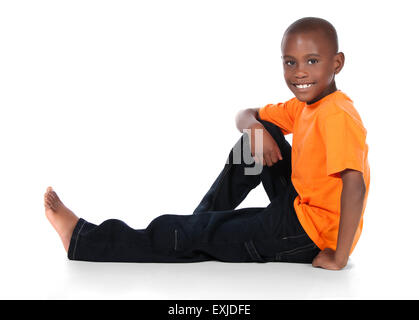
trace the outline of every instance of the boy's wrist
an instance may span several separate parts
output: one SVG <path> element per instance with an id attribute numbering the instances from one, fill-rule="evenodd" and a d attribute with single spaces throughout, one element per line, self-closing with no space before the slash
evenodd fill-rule
<path id="1" fill-rule="evenodd" d="M 337 265 L 342 267 L 346 266 L 347 263 L 349 259 L 349 255 L 337 250 L 335 253 L 335 261 Z"/>

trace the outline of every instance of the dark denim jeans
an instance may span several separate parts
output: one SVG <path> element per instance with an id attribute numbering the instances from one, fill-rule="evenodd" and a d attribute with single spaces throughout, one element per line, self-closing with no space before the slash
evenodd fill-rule
<path id="1" fill-rule="evenodd" d="M 291 147 L 284 137 L 279 127 L 269 122 L 260 121 L 279 145 L 283 158 L 271 167 L 263 166 L 262 173 L 255 175 L 245 175 L 243 169 L 254 167 L 255 163 L 237 162 L 232 153 L 239 151 L 245 160 L 242 150 L 246 150 L 250 155 L 249 138 L 247 134 L 243 134 L 231 151 L 223 169 L 192 215 L 179 215 L 165 214 L 153 219 L 146 229 L 136 230 L 119 220 L 113 219 L 107 220 L 97 226 L 80 218 L 73 232 L 68 253 L 68 259 L 75 260 L 113 262 L 194 262 L 214 260 L 229 262 L 270 262 L 274 261 L 310 263 L 320 250 L 307 235 L 298 220 L 293 205 L 297 193 L 291 181 Z M 255 207 L 235 209 L 261 181 L 271 203 L 266 207 Z"/>

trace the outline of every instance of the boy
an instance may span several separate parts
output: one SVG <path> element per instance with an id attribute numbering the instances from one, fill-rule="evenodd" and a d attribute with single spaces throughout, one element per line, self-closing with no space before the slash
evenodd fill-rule
<path id="1" fill-rule="evenodd" d="M 192 262 L 212 260 L 231 262 L 260 262 L 279 261 L 303 263 L 311 263 L 315 267 L 336 270 L 344 268 L 360 236 L 369 187 L 368 146 L 366 142 L 366 131 L 358 114 L 349 98 L 336 87 L 334 77 L 344 66 L 344 54 L 338 51 L 338 40 L 334 27 L 326 20 L 308 17 L 298 20 L 288 27 L 284 34 L 281 45 L 282 49 L 285 81 L 296 97 L 284 103 L 270 104 L 260 109 L 247 109 L 239 112 L 236 119 L 238 129 L 245 132 L 233 148 L 223 169 L 192 215 L 162 215 L 153 220 L 145 230 L 134 230 L 121 221 L 113 219 L 108 220 L 97 226 L 79 218 L 61 202 L 50 186 L 44 196 L 46 215 L 60 236 L 69 258 L 73 260 L 135 262 Z M 268 207 L 235 209 L 252 189 L 261 182 L 271 202 Z M 258 174 L 245 174 L 252 165 L 243 160 L 237 161 L 237 152 L 242 160 L 247 152 L 251 153 L 253 164 L 260 167 Z M 288 144 L 283 135 L 293 133 L 293 148 Z M 256 133 L 263 133 L 263 146 L 257 144 Z"/>

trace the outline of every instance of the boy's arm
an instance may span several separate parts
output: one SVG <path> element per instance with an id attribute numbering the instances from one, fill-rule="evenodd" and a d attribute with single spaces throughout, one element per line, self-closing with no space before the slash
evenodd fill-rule
<path id="1" fill-rule="evenodd" d="M 251 109 L 246 109 L 242 110 L 237 114 L 236 119 L 236 125 L 237 129 L 241 132 L 245 129 L 250 129 L 255 126 L 260 127 L 258 128 L 263 128 L 263 126 L 258 120 L 258 112 L 259 108 L 255 108 Z"/>
<path id="2" fill-rule="evenodd" d="M 259 115 L 259 108 L 254 108 L 252 109 L 246 109 L 239 111 L 236 117 L 236 125 L 239 131 L 242 132 L 246 129 L 250 129 L 250 139 L 251 153 L 256 163 L 271 166 L 279 160 L 283 160 L 279 147 L 274 139 L 264 127 L 264 126 L 261 122 L 257 121 L 260 120 Z M 256 139 L 255 135 L 256 133 L 256 129 L 262 130 L 263 134 L 262 139 L 262 145 L 257 147 L 256 146 Z"/>
<path id="3" fill-rule="evenodd" d="M 337 245 L 336 251 L 329 248 L 327 248 L 319 253 L 313 261 L 313 266 L 333 270 L 339 270 L 346 266 L 356 231 L 360 221 L 366 189 L 362 173 L 358 171 L 350 169 L 345 169 L 341 174 L 343 185 L 341 196 L 341 209 Z"/>

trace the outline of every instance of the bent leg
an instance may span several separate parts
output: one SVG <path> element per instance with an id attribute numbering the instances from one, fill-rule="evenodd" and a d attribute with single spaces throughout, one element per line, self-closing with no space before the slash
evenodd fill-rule
<path id="1" fill-rule="evenodd" d="M 261 173 L 256 175 L 247 175 L 245 170 L 254 167 L 256 163 L 245 164 L 246 154 L 250 154 L 250 144 L 248 134 L 244 133 L 231 150 L 228 156 L 227 162 L 221 172 L 218 176 L 193 213 L 198 214 L 202 212 L 211 211 L 233 210 L 244 200 L 248 193 L 258 185 L 261 181 L 268 196 L 271 201 L 279 195 L 283 194 L 283 188 L 289 186 L 291 182 L 291 146 L 286 140 L 280 128 L 272 123 L 260 119 L 260 121 L 275 140 L 280 148 L 283 160 L 280 160 L 271 167 L 263 166 Z"/>
<path id="2" fill-rule="evenodd" d="M 264 120 L 259 120 L 274 139 L 279 146 L 283 160 L 278 160 L 272 167 L 264 166 L 261 175 L 262 184 L 270 200 L 273 201 L 276 197 L 284 194 L 284 188 L 286 189 L 292 186 L 291 178 L 292 168 L 291 158 L 292 152 L 292 147 L 286 140 L 284 135 L 279 127 L 272 123 Z"/>
<path id="3" fill-rule="evenodd" d="M 230 151 L 226 162 L 223 169 L 209 189 L 199 204 L 193 212 L 193 214 L 198 214 L 202 212 L 213 211 L 218 211 L 233 210 L 242 202 L 249 192 L 257 186 L 261 181 L 261 175 L 245 175 L 246 168 L 251 168 L 255 166 L 254 162 L 249 164 L 245 164 L 244 150 L 247 149 L 250 155 L 250 144 L 248 134 L 243 134 Z"/>

